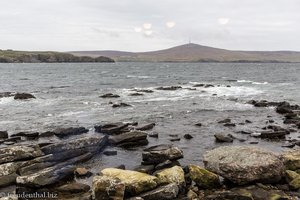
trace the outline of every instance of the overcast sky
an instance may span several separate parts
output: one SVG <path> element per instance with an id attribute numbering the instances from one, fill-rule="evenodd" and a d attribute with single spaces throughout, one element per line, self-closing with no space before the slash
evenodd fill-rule
<path id="1" fill-rule="evenodd" d="M 56 50 L 60 51 L 81 50 L 114 50 L 141 51 L 156 50 L 186 43 L 190 40 L 194 43 L 210 46 L 235 50 L 295 50 L 300 51 L 300 0 L 1 0 L 0 11 L 0 49 L 37 50 Z"/>

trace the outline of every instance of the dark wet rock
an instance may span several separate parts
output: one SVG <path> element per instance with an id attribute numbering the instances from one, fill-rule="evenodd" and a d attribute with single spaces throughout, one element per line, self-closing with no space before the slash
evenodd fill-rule
<path id="1" fill-rule="evenodd" d="M 128 132 L 113 136 L 110 136 L 109 138 L 109 142 L 114 145 L 125 147 L 130 147 L 134 146 L 147 145 L 148 143 L 147 137 L 147 133 L 139 131 L 131 131 L 133 132 Z"/>
<path id="2" fill-rule="evenodd" d="M 16 161 L 34 159 L 32 158 L 38 157 L 43 155 L 43 153 L 39 147 L 40 146 L 32 146 L 18 145 L 20 146 L 15 146 L 3 148 L 0 148 L 0 164 L 5 163 Z"/>
<path id="3" fill-rule="evenodd" d="M 8 137 L 8 132 L 6 131 L 0 131 L 0 139 L 7 139 Z"/>
<path id="4" fill-rule="evenodd" d="M 140 194 L 139 197 L 140 197 L 145 200 L 172 200 L 176 198 L 179 192 L 179 187 L 174 183 L 170 183 L 172 184 L 165 185 L 157 188 L 153 190 L 149 191 L 145 193 Z"/>
<path id="5" fill-rule="evenodd" d="M 9 97 L 13 96 L 15 95 L 11 92 L 1 92 L 0 94 L 0 98 Z"/>
<path id="6" fill-rule="evenodd" d="M 195 126 L 201 127 L 202 125 L 202 123 L 196 123 Z"/>
<path id="7" fill-rule="evenodd" d="M 158 164 L 158 165 L 155 166 L 155 170 L 159 170 L 167 168 L 170 168 L 174 166 L 181 166 L 181 165 L 177 160 L 171 161 L 172 160 L 167 160 L 163 162 Z"/>
<path id="8" fill-rule="evenodd" d="M 180 86 L 166 86 L 162 87 L 155 88 L 158 90 L 168 90 L 172 91 L 180 89 L 182 89 L 182 87 Z"/>
<path id="9" fill-rule="evenodd" d="M 127 123 L 118 122 L 116 123 L 110 123 L 101 125 L 97 125 L 94 127 L 96 132 L 100 133 L 109 134 L 119 134 L 125 131 L 123 130 L 127 128 L 129 124 Z"/>
<path id="10" fill-rule="evenodd" d="M 180 138 L 171 138 L 170 140 L 171 142 L 180 141 L 182 139 Z"/>
<path id="11" fill-rule="evenodd" d="M 93 192 L 96 200 L 97 200 L 120 199 L 118 200 L 124 199 L 125 191 L 125 185 L 119 178 L 107 176 L 95 176 L 93 179 Z"/>
<path id="12" fill-rule="evenodd" d="M 183 151 L 177 147 L 175 147 L 171 145 L 156 145 L 158 146 L 153 146 L 144 150 L 144 151 L 142 154 L 143 164 L 158 164 L 163 162 L 167 160 L 177 160 L 181 158 L 183 158 Z"/>
<path id="13" fill-rule="evenodd" d="M 72 176 L 74 172 L 74 167 L 72 166 L 53 166 L 55 167 L 50 167 L 37 172 L 33 174 L 22 176 L 18 176 L 15 182 L 19 185 L 29 187 L 42 187 L 56 183 L 64 179 Z"/>
<path id="14" fill-rule="evenodd" d="M 260 143 L 256 141 L 253 141 L 249 142 L 249 144 L 256 144 Z"/>
<path id="15" fill-rule="evenodd" d="M 11 133 L 11 137 L 24 137 L 26 133 L 27 132 L 20 132 L 12 134 Z"/>
<path id="16" fill-rule="evenodd" d="M 286 133 L 287 134 L 291 133 L 290 132 L 289 130 L 281 127 L 282 126 L 274 125 L 269 125 L 265 128 L 270 129 L 274 131 L 281 131 Z"/>
<path id="17" fill-rule="evenodd" d="M 281 146 L 287 148 L 291 148 L 295 147 L 296 143 L 294 142 L 290 142 L 288 143 L 284 144 Z"/>
<path id="18" fill-rule="evenodd" d="M 231 134 L 227 134 L 217 133 L 219 134 L 215 134 L 214 136 L 216 140 L 216 142 L 233 142 L 234 138 Z"/>
<path id="19" fill-rule="evenodd" d="M 117 155 L 117 151 L 104 151 L 103 154 L 107 156 L 112 156 Z"/>
<path id="20" fill-rule="evenodd" d="M 136 128 L 136 130 L 145 131 L 146 130 L 150 130 L 154 128 L 155 127 L 155 123 L 151 123 L 149 124 L 143 125 Z"/>
<path id="21" fill-rule="evenodd" d="M 26 132 L 24 136 L 25 137 L 28 139 L 37 139 L 39 137 L 39 133 L 37 132 Z"/>
<path id="22" fill-rule="evenodd" d="M 40 137 L 51 137 L 55 135 L 56 134 L 52 131 L 48 131 L 40 133 Z"/>
<path id="23" fill-rule="evenodd" d="M 248 146 L 223 146 L 207 152 L 204 156 L 203 161 L 206 169 L 212 172 L 216 173 L 225 178 L 233 182 L 233 183 L 241 185 L 254 182 L 274 183 L 279 181 L 282 177 L 284 172 L 284 164 L 281 158 L 277 155 L 259 148 L 256 148 Z"/>
<path id="24" fill-rule="evenodd" d="M 245 120 L 245 123 L 251 123 L 253 122 L 249 120 Z"/>
<path id="25" fill-rule="evenodd" d="M 116 94 L 108 93 L 106 94 L 104 94 L 99 97 L 103 98 L 119 98 L 120 96 Z"/>
<path id="26" fill-rule="evenodd" d="M 145 94 L 141 93 L 135 92 L 137 93 L 130 93 L 129 96 L 143 96 Z"/>
<path id="27" fill-rule="evenodd" d="M 2 142 L 12 142 L 16 143 L 22 140 L 21 136 L 11 136 L 10 138 L 2 140 L 4 141 Z"/>
<path id="28" fill-rule="evenodd" d="M 131 105 L 126 103 L 120 102 L 122 103 L 115 103 L 111 106 L 114 108 L 125 107 L 131 107 Z"/>
<path id="29" fill-rule="evenodd" d="M 123 164 L 117 166 L 114 168 L 125 170 L 126 168 L 127 167 Z"/>
<path id="30" fill-rule="evenodd" d="M 237 125 L 233 123 L 225 123 L 224 126 L 227 127 L 235 127 Z"/>
<path id="31" fill-rule="evenodd" d="M 89 130 L 83 127 L 73 128 L 75 127 L 72 127 L 68 128 L 61 128 L 54 130 L 54 134 L 58 137 L 62 138 L 64 137 L 68 137 L 74 135 L 79 135 L 85 133 L 87 133 Z"/>
<path id="32" fill-rule="evenodd" d="M 64 141 L 49 145 L 42 148 L 42 151 L 46 154 L 56 154 L 59 158 L 61 153 L 62 152 L 72 154 L 72 153 L 76 153 L 80 150 L 81 154 L 90 152 L 95 153 L 106 146 L 107 145 L 108 137 L 106 136 L 95 136 L 93 137 L 84 137 L 77 139 L 75 139 L 65 142 Z"/>
<path id="33" fill-rule="evenodd" d="M 204 87 L 206 85 L 204 84 L 197 84 L 193 85 L 193 87 Z"/>
<path id="34" fill-rule="evenodd" d="M 260 138 L 276 139 L 280 139 L 285 138 L 285 137 L 287 133 L 284 131 L 262 131 L 260 135 Z"/>
<path id="35" fill-rule="evenodd" d="M 293 113 L 291 106 L 288 102 L 282 102 L 277 106 L 276 111 L 277 113 L 282 114 Z"/>
<path id="36" fill-rule="evenodd" d="M 62 193 L 68 193 L 72 194 L 77 193 L 84 193 L 89 191 L 90 190 L 90 186 L 85 184 L 76 182 L 71 182 L 73 183 L 69 183 L 55 188 L 55 191 Z"/>
<path id="37" fill-rule="evenodd" d="M 143 173 L 152 174 L 154 171 L 155 166 L 153 165 L 140 165 L 136 167 L 135 166 L 134 171 L 142 172 Z"/>
<path id="38" fill-rule="evenodd" d="M 189 176 L 193 182 L 194 181 L 197 185 L 197 186 L 203 189 L 209 189 L 216 188 L 220 187 L 220 180 L 218 175 L 211 172 L 199 166 L 193 165 L 189 165 Z"/>
<path id="39" fill-rule="evenodd" d="M 16 93 L 14 97 L 15 100 L 24 100 L 33 98 L 37 98 L 33 95 L 28 93 Z"/>
<path id="40" fill-rule="evenodd" d="M 205 84 L 204 88 L 216 87 L 214 85 L 210 84 Z"/>
<path id="41" fill-rule="evenodd" d="M 220 121 L 217 122 L 220 123 L 231 123 L 231 119 L 228 118 Z"/>
<path id="42" fill-rule="evenodd" d="M 179 135 L 177 134 L 169 134 L 169 136 L 175 138 L 179 137 Z"/>
<path id="43" fill-rule="evenodd" d="M 158 132 L 151 132 L 153 133 L 148 133 L 148 136 L 154 138 L 158 138 L 159 135 Z"/>
<path id="44" fill-rule="evenodd" d="M 286 124 L 294 124 L 298 125 L 300 122 L 300 118 L 295 118 L 297 119 L 285 119 L 283 123 Z"/>
<path id="45" fill-rule="evenodd" d="M 184 137 L 185 139 L 189 140 L 193 138 L 193 136 L 189 134 L 185 134 Z"/>
<path id="46" fill-rule="evenodd" d="M 264 101 L 259 101 L 261 102 L 257 102 L 253 105 L 256 107 L 268 107 L 269 106 L 268 102 Z"/>

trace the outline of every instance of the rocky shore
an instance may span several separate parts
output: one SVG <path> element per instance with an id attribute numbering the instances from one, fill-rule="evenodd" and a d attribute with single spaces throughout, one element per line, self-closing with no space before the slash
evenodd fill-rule
<path id="1" fill-rule="evenodd" d="M 19 195 L 19 199 L 29 199 L 23 195 L 36 195 L 51 194 L 60 199 L 72 199 L 119 200 L 123 199 L 138 200 L 176 199 L 203 200 L 265 200 L 300 199 L 300 140 L 286 138 L 291 133 L 300 130 L 300 107 L 286 102 L 273 102 L 252 100 L 247 103 L 257 107 L 268 107 L 272 108 L 283 117 L 283 122 L 288 127 L 275 126 L 271 120 L 264 126 L 260 132 L 242 131 L 237 134 L 246 134 L 254 138 L 259 138 L 263 140 L 278 140 L 286 142 L 285 147 L 294 149 L 281 153 L 275 153 L 260 147 L 245 145 L 230 145 L 235 140 L 243 140 L 231 134 L 216 133 L 212 139 L 219 143 L 224 143 L 229 145 L 214 148 L 203 154 L 203 165 L 196 165 L 192 163 L 185 165 L 180 165 L 180 159 L 184 158 L 184 151 L 175 144 L 163 144 L 145 147 L 140 154 L 141 163 L 133 169 L 127 169 L 126 164 L 98 170 L 95 174 L 84 166 L 85 162 L 93 160 L 94 156 L 101 154 L 118 158 L 118 152 L 106 150 L 108 146 L 115 146 L 126 149 L 133 149 L 137 146 L 142 147 L 149 144 L 149 137 L 158 137 L 159 133 L 152 132 L 157 123 L 141 124 L 137 122 L 125 122 L 103 123 L 94 125 L 95 135 L 88 135 L 89 129 L 82 127 L 76 127 L 58 128 L 52 131 L 38 132 L 21 132 L 10 134 L 4 130 L 0 130 L 0 144 L 4 147 L 0 148 L 0 188 L 7 188 Z M 0 93 L 0 98 L 13 96 L 16 101 L 30 100 L 37 97 L 28 93 Z M 58 142 L 46 142 L 34 144 L 25 144 L 21 141 L 30 141 L 39 138 L 51 138 L 56 137 Z M 170 132 L 170 141 L 176 142 L 182 139 L 193 140 L 193 135 L 185 134 L 183 138 Z M 225 127 L 234 127 L 238 125 L 229 118 L 215 122 Z M 179 86 L 157 87 L 161 91 L 170 91 L 186 89 Z M 124 103 L 111 103 L 112 107 L 116 109 L 121 109 L 131 105 Z M 110 93 L 99 96 L 103 98 L 120 99 L 120 95 Z M 136 90 L 132 92 L 143 94 L 155 92 L 149 90 Z M 201 87 L 216 87 L 213 85 L 202 84 L 189 89 Z M 201 127 L 203 123 L 196 123 L 196 127 Z M 252 123 L 249 119 L 243 124 Z M 84 181 L 91 177 L 92 182 Z M 15 198 L 4 197 L 0 200 Z M 48 199 L 44 196 L 39 199 Z"/>

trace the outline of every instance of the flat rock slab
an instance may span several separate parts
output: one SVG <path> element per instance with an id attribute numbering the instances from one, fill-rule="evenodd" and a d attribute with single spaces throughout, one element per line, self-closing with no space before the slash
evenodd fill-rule
<path id="1" fill-rule="evenodd" d="M 281 158 L 277 155 L 273 153 L 259 148 L 244 146 L 226 146 L 224 147 L 220 147 L 213 150 L 207 152 L 204 156 L 203 162 L 206 168 L 211 171 L 218 174 L 223 177 L 233 182 L 233 183 L 241 185 L 254 182 L 258 182 L 271 183 L 276 182 L 280 180 L 284 173 L 284 164 Z"/>
<path id="2" fill-rule="evenodd" d="M 4 163 L 13 162 L 11 161 L 27 160 L 32 159 L 36 157 L 42 156 L 43 154 L 39 147 L 40 146 L 30 146 L 20 145 L 18 146 L 13 146 L 5 148 L 1 148 L 0 151 L 0 164 Z"/>

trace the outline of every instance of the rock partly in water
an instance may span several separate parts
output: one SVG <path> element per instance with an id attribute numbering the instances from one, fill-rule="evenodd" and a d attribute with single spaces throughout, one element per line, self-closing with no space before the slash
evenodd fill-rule
<path id="1" fill-rule="evenodd" d="M 197 186 L 203 189 L 211 189 L 220 187 L 220 181 L 219 176 L 201 167 L 194 165 L 190 165 L 188 166 L 189 170 L 189 176 L 191 179 L 191 180 L 195 182 Z"/>
<path id="2" fill-rule="evenodd" d="M 116 123 L 110 123 L 101 125 L 97 125 L 94 127 L 96 132 L 101 133 L 113 135 L 114 134 L 119 134 L 123 132 L 126 132 L 127 130 L 128 125 L 129 125 L 128 123 L 118 122 Z"/>
<path id="3" fill-rule="evenodd" d="M 78 135 L 89 132 L 89 130 L 83 127 L 77 127 L 79 128 L 71 127 L 69 128 L 61 128 L 57 129 L 54 131 L 53 131 L 56 136 L 61 138 L 70 136 L 74 135 Z"/>
<path id="4" fill-rule="evenodd" d="M 144 151 L 142 154 L 143 164 L 158 164 L 168 160 L 177 160 L 181 158 L 183 158 L 183 151 L 177 147 L 175 147 L 171 145 L 156 145 L 158 146 L 153 146 L 146 149 Z"/>
<path id="5" fill-rule="evenodd" d="M 220 134 L 216 134 L 214 135 L 216 142 L 233 142 L 234 137 L 230 134 L 227 134 L 227 135 L 219 133 Z"/>
<path id="6" fill-rule="evenodd" d="M 158 179 L 157 183 L 160 185 L 166 185 L 164 184 L 174 183 L 179 186 L 183 186 L 185 182 L 184 172 L 182 168 L 178 166 L 173 166 L 175 167 L 168 168 L 161 171 L 156 174 L 156 176 Z"/>
<path id="7" fill-rule="evenodd" d="M 154 128 L 155 127 L 155 123 L 151 123 L 149 124 L 143 125 L 136 128 L 136 130 L 145 131 L 146 130 L 150 130 Z"/>
<path id="8" fill-rule="evenodd" d="M 125 191 L 125 184 L 119 179 L 114 177 L 106 176 L 95 176 L 93 179 L 93 191 L 95 199 L 96 200 L 106 200 L 111 199 L 118 200 L 122 200 L 124 199 Z"/>
<path id="9" fill-rule="evenodd" d="M 15 100 L 24 100 L 33 98 L 37 98 L 33 95 L 28 93 L 16 93 L 14 97 Z"/>
<path id="10" fill-rule="evenodd" d="M 136 146 L 147 145 L 148 143 L 147 137 L 147 133 L 139 131 L 132 131 L 134 132 L 130 132 L 119 134 L 120 135 L 111 136 L 109 137 L 109 141 L 111 144 L 123 147 L 131 147 Z"/>
<path id="11" fill-rule="evenodd" d="M 122 102 L 118 103 L 114 103 L 112 106 L 113 108 L 126 107 L 131 107 L 132 105 Z"/>
<path id="12" fill-rule="evenodd" d="M 0 139 L 7 139 L 8 137 L 8 132 L 6 131 L 0 131 Z"/>
<path id="13" fill-rule="evenodd" d="M 116 178 L 120 179 L 125 185 L 125 192 L 132 196 L 140 193 L 148 191 L 157 187 L 157 177 L 153 176 L 147 174 L 134 171 L 117 169 L 115 168 L 107 168 L 101 171 L 101 173 L 105 176 Z"/>
<path id="14" fill-rule="evenodd" d="M 249 183 L 256 182 L 273 183 L 279 181 L 283 175 L 284 171 L 284 165 L 282 161 L 279 156 L 270 152 L 257 148 L 245 146 L 227 146 L 223 147 L 220 147 L 210 151 L 205 154 L 203 162 L 208 170 L 218 174 L 223 177 L 237 184 L 241 185 Z"/>
<path id="15" fill-rule="evenodd" d="M 182 89 L 182 87 L 180 86 L 166 86 L 162 87 L 155 88 L 158 90 L 167 90 L 172 91 L 180 89 Z"/>
<path id="16" fill-rule="evenodd" d="M 99 97 L 103 98 L 119 98 L 120 96 L 116 94 L 108 93 L 106 94 L 104 94 Z"/>

